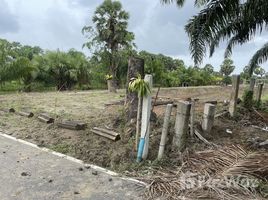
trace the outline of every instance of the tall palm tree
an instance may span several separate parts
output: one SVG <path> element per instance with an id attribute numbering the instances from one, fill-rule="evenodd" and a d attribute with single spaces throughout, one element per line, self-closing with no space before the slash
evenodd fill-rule
<path id="1" fill-rule="evenodd" d="M 258 33 L 262 33 L 265 27 L 267 29 L 268 19 L 268 1 L 266 0 L 195 0 L 195 5 L 201 7 L 201 11 L 196 15 L 191 18 L 185 28 L 186 31 L 190 39 L 190 50 L 194 61 L 197 65 L 201 63 L 208 50 L 211 57 L 216 49 L 219 45 L 220 42 L 224 40 L 229 40 L 225 52 L 225 57 L 229 57 L 232 53 L 233 47 L 238 44 L 243 44 L 251 40 Z M 268 57 L 268 42 L 263 47 L 254 54 L 249 63 L 250 68 L 249 73 L 252 74 L 257 65 L 267 61 Z M 160 0 L 164 3 L 169 3 L 176 2 L 178 6 L 182 7 L 186 0 Z"/>

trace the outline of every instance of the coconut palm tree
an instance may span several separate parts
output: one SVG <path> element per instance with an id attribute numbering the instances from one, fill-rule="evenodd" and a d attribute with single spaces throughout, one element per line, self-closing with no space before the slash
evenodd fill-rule
<path id="1" fill-rule="evenodd" d="M 233 47 L 238 44 L 243 44 L 253 39 L 257 33 L 261 34 L 267 26 L 268 20 L 268 1 L 266 0 L 195 0 L 195 5 L 200 6 L 201 10 L 199 13 L 191 18 L 185 28 L 186 31 L 190 39 L 190 50 L 195 64 L 200 64 L 207 52 L 212 56 L 215 50 L 223 40 L 227 40 L 228 42 L 225 53 L 225 57 L 229 57 L 232 53 Z M 252 74 L 257 65 L 267 61 L 268 57 L 268 42 L 263 47 L 254 54 L 249 63 L 249 73 Z M 176 2 L 178 6 L 183 6 L 186 0 L 160 0 L 164 3 L 169 3 Z"/>

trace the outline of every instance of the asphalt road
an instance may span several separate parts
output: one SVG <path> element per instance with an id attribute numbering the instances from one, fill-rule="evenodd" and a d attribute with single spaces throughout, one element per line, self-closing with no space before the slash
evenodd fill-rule
<path id="1" fill-rule="evenodd" d="M 72 161 L 63 157 L 60 157 L 51 153 L 27 144 L 0 135 L 0 200 L 87 200 L 91 199 L 96 200 L 101 200 L 110 199 L 121 200 L 141 199 L 141 195 L 144 187 L 139 184 L 129 180 L 124 180 L 119 177 L 104 173 L 91 166 L 92 167 L 87 167 L 82 163 Z"/>

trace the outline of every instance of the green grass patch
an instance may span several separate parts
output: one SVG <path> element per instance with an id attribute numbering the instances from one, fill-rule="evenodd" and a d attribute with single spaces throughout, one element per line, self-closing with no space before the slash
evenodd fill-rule
<path id="1" fill-rule="evenodd" d="M 68 144 L 64 143 L 63 144 L 59 144 L 52 146 L 50 146 L 50 149 L 57 152 L 64 154 L 67 154 L 71 152 L 72 151 L 72 147 Z"/>
<path id="2" fill-rule="evenodd" d="M 268 101 L 268 94 L 267 94 L 263 96 L 262 99 L 264 101 Z"/>
<path id="3" fill-rule="evenodd" d="M 0 94 L 4 94 L 17 92 L 22 91 L 24 90 L 24 86 L 18 81 L 9 81 L 11 82 L 6 82 L 0 85 Z M 55 91 L 55 87 L 51 86 L 48 86 L 43 83 L 35 82 L 34 81 L 31 85 L 31 91 L 34 92 L 42 92 L 51 91 Z"/>

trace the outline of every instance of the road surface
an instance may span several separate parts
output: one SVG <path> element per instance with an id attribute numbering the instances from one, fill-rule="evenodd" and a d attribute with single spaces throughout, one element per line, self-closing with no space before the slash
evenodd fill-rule
<path id="1" fill-rule="evenodd" d="M 137 183 L 129 180 L 124 180 L 119 177 L 108 174 L 97 170 L 93 166 L 87 167 L 82 163 L 77 162 L 55 155 L 52 153 L 30 145 L 7 137 L 0 134 L 0 191 L 0 200 L 91 200 L 89 199 L 98 200 L 110 199 L 121 200 L 141 199 L 141 195 L 144 187 Z"/>

